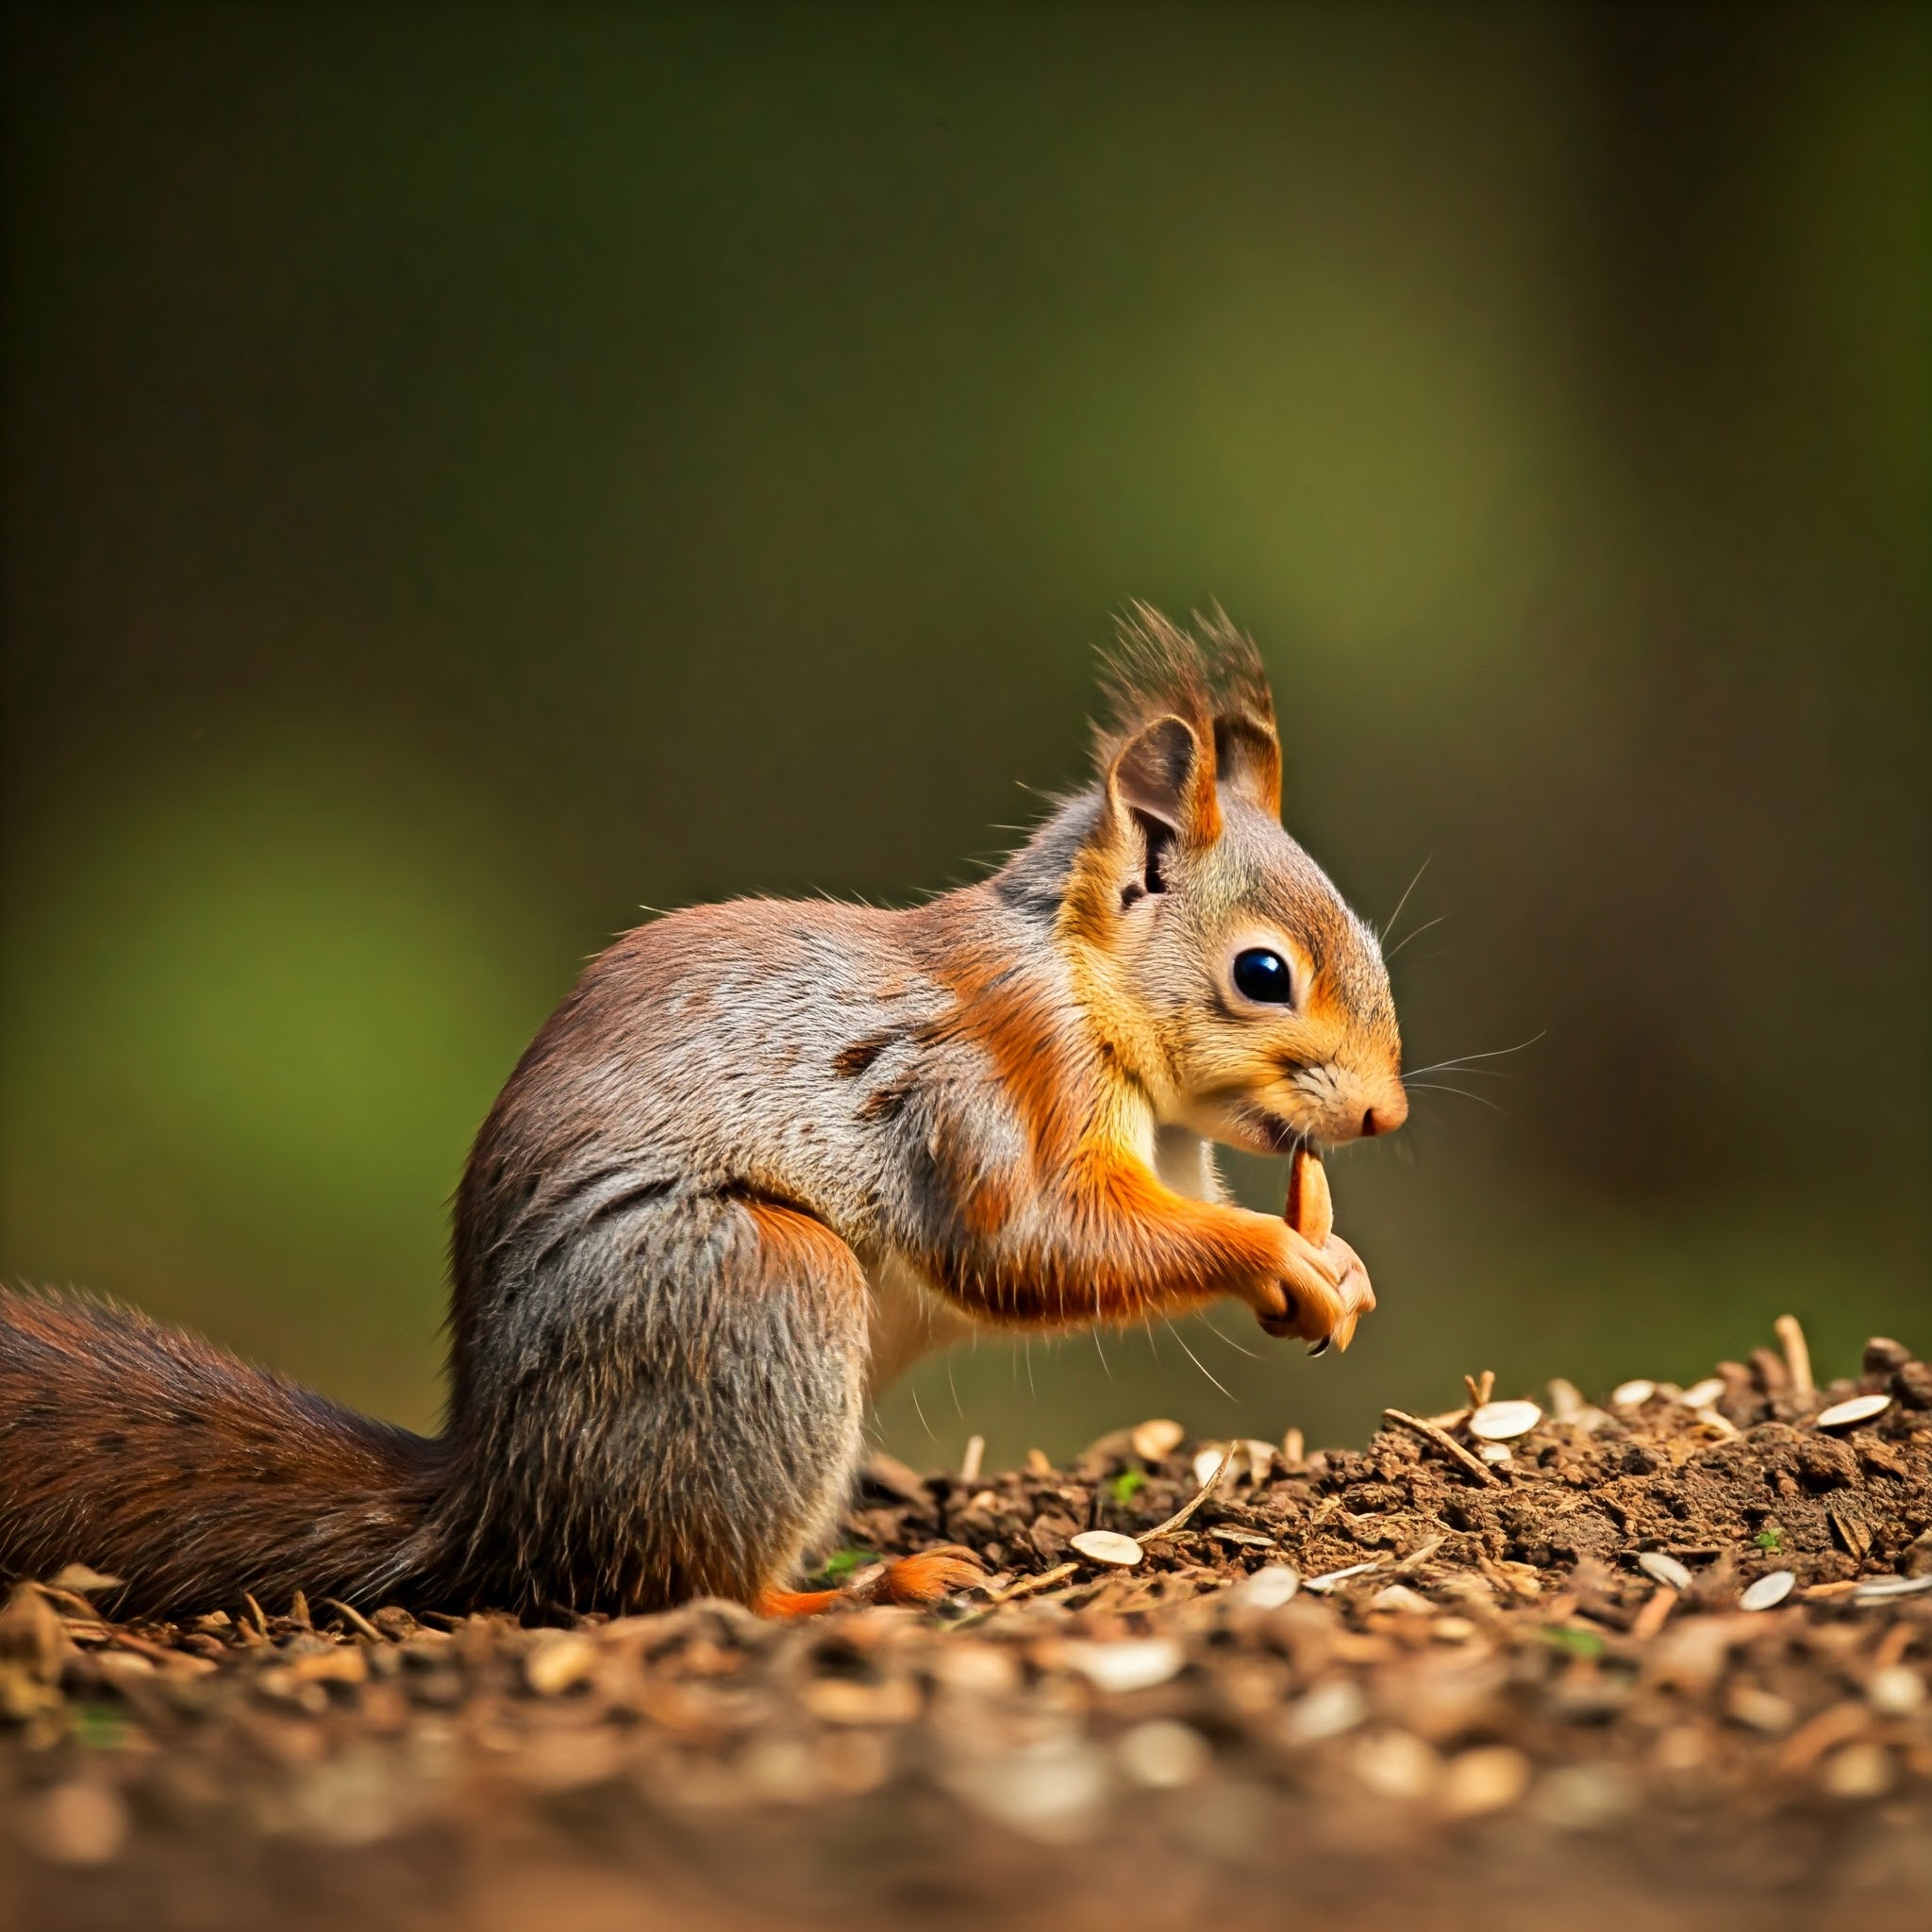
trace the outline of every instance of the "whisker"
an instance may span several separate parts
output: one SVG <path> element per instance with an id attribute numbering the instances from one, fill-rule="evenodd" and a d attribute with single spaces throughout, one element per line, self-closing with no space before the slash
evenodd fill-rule
<path id="1" fill-rule="evenodd" d="M 1204 1364 L 1171 1321 L 1163 1317 L 1164 1324 L 1168 1326 L 1171 1334 L 1203 1374 L 1221 1393 L 1231 1401 L 1234 1399 L 1231 1392 Z"/>
<path id="2" fill-rule="evenodd" d="M 930 1439 L 936 1442 L 939 1439 L 924 1413 L 916 1383 L 908 1379 L 908 1386 L 918 1419 Z"/>
<path id="3" fill-rule="evenodd" d="M 1204 1326 L 1226 1346 L 1251 1359 L 1259 1360 L 1265 1358 L 1257 1352 L 1242 1345 L 1224 1334 L 1203 1313 L 1200 1317 Z"/>
<path id="4" fill-rule="evenodd" d="M 1384 949 L 1384 962 L 1391 960 L 1415 939 L 1445 922 L 1449 915 L 1445 913 L 1433 918 L 1414 929 L 1394 946 Z"/>
<path id="5" fill-rule="evenodd" d="M 1093 1340 L 1097 1354 L 1109 1382 L 1114 1380 L 1110 1365 L 1107 1357 L 1101 1342 L 1099 1326 L 1095 1325 L 1089 1330 Z"/>
<path id="6" fill-rule="evenodd" d="M 1473 1093 L 1459 1088 L 1439 1083 L 1406 1083 L 1410 1091 L 1452 1093 L 1484 1106 L 1501 1114 L 1507 1111 L 1483 1095 Z"/>
<path id="7" fill-rule="evenodd" d="M 1432 854 L 1426 857 L 1399 899 L 1396 907 L 1388 921 L 1380 937 L 1384 941 L 1393 932 L 1408 898 L 1434 858 Z"/>
<path id="8" fill-rule="evenodd" d="M 1475 1053 L 1442 1061 L 1414 1071 L 1419 1074 L 1457 1068 L 1475 1060 L 1505 1057 L 1524 1050 L 1547 1037 L 1547 1027 L 1528 1039 L 1510 1047 Z"/>

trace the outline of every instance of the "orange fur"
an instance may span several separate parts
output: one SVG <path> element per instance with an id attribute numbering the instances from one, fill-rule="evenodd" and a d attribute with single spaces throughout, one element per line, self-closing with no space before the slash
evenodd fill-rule
<path id="1" fill-rule="evenodd" d="M 957 1591 L 984 1583 L 986 1572 L 971 1553 L 955 1546 L 893 1559 L 858 1591 L 837 1589 L 799 1591 L 769 1587 L 758 1592 L 753 1607 L 758 1614 L 771 1619 L 789 1620 L 819 1615 L 836 1608 L 877 1603 L 926 1608 Z"/>

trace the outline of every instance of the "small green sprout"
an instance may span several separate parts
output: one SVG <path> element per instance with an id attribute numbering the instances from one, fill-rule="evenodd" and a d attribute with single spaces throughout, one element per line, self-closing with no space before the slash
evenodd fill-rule
<path id="1" fill-rule="evenodd" d="M 1543 1641 L 1576 1657 L 1592 1659 L 1602 1656 L 1606 1648 L 1605 1639 L 1596 1633 L 1574 1626 L 1560 1625 L 1544 1625 L 1540 1633 Z"/>
<path id="2" fill-rule="evenodd" d="M 874 1553 L 860 1549 L 845 1548 L 835 1552 L 824 1561 L 818 1577 L 829 1586 L 841 1585 L 861 1568 L 876 1559 Z"/>
<path id="3" fill-rule="evenodd" d="M 1119 1505 L 1128 1504 L 1138 1491 L 1146 1485 L 1147 1477 L 1145 1472 L 1138 1468 L 1128 1468 L 1112 1479 L 1109 1490 L 1112 1500 Z"/>
<path id="4" fill-rule="evenodd" d="M 1757 1546 L 1770 1554 L 1779 1554 L 1782 1549 L 1782 1532 L 1775 1524 L 1770 1524 L 1759 1530 L 1753 1539 Z"/>
<path id="5" fill-rule="evenodd" d="M 69 1711 L 69 1722 L 72 1734 L 79 1744 L 92 1750 L 108 1750 L 120 1747 L 127 1739 L 129 1727 L 122 1714 L 110 1707 L 94 1704 L 75 1704 Z"/>

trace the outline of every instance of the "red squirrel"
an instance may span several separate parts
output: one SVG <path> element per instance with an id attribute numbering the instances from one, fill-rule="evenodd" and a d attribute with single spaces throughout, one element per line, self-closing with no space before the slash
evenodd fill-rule
<path id="1" fill-rule="evenodd" d="M 1224 1198 L 1208 1143 L 1276 1154 L 1393 1131 L 1407 1117 L 1396 1015 L 1376 938 L 1279 823 L 1280 748 L 1259 655 L 1217 611 L 1191 634 L 1138 606 L 1109 663 L 1110 720 L 1096 732 L 1096 774 L 989 877 L 908 909 L 749 899 L 680 910 L 627 932 L 592 962 L 520 1060 L 475 1138 L 455 1205 L 448 1426 L 433 1441 L 357 1414 L 185 1333 L 87 1297 L 0 1294 L 0 1573 L 34 1576 L 76 1560 L 124 1580 L 119 1612 L 162 1616 L 308 1595 L 439 1609 L 636 1612 L 713 1593 L 782 1616 L 827 1608 L 841 1592 L 796 1588 L 806 1559 L 824 1548 L 857 1477 L 868 1396 L 916 1355 L 972 1328 L 1128 1324 L 1236 1296 L 1273 1332 L 1343 1344 L 1374 1296 L 1357 1256 L 1316 1214 L 1313 1234 Z M 939 1550 L 892 1562 L 869 1584 L 871 1601 L 931 1602 L 978 1574 L 964 1552 Z"/>

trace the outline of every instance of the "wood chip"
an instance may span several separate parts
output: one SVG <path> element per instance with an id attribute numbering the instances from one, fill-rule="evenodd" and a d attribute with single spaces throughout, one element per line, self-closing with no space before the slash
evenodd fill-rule
<path id="1" fill-rule="evenodd" d="M 1644 1552 L 1637 1557 L 1638 1567 L 1655 1581 L 1680 1592 L 1690 1589 L 1693 1579 L 1690 1572 L 1677 1559 L 1662 1552 Z"/>
<path id="2" fill-rule="evenodd" d="M 1395 1407 L 1385 1407 L 1384 1419 L 1419 1436 L 1441 1451 L 1486 1487 L 1504 1487 L 1502 1479 L 1442 1429 Z"/>
<path id="3" fill-rule="evenodd" d="M 380 1630 L 358 1610 L 342 1601 L 332 1598 L 325 1598 L 322 1600 L 325 1607 L 336 1611 L 352 1627 L 367 1638 L 380 1641 L 383 1638 Z"/>
<path id="4" fill-rule="evenodd" d="M 1790 1593 L 1796 1582 L 1794 1573 L 1781 1569 L 1760 1576 L 1742 1592 L 1740 1601 L 1740 1609 L 1751 1612 L 1760 1612 L 1780 1605 Z"/>
<path id="5" fill-rule="evenodd" d="M 1133 1538 L 1108 1530 L 1091 1530 L 1077 1534 L 1068 1540 L 1069 1545 L 1089 1561 L 1108 1567 L 1131 1568 L 1142 1561 L 1143 1552 L 1141 1543 Z"/>
<path id="6" fill-rule="evenodd" d="M 1827 1518 L 1842 1548 L 1856 1558 L 1862 1559 L 1870 1551 L 1873 1540 L 1872 1528 L 1853 1507 L 1835 1504 L 1826 1509 Z"/>
<path id="7" fill-rule="evenodd" d="M 1064 1562 L 1038 1574 L 1023 1578 L 991 1599 L 994 1605 L 1004 1605 L 1052 1588 L 1076 1575 L 1080 1565 L 1071 1562 Z"/>
<path id="8" fill-rule="evenodd" d="M 1777 1318 L 1773 1326 L 1783 1350 L 1792 1391 L 1800 1394 L 1812 1393 L 1815 1388 L 1807 1344 L 1802 1326 L 1795 1316 L 1787 1314 Z"/>
<path id="9" fill-rule="evenodd" d="M 1345 1582 L 1381 1569 L 1385 1559 L 1379 1557 L 1306 1579 L 1303 1587 L 1316 1594 L 1325 1594 Z"/>
<path id="10" fill-rule="evenodd" d="M 524 1661 L 524 1680 L 532 1690 L 542 1696 L 558 1695 L 584 1681 L 595 1667 L 598 1650 L 592 1639 L 575 1631 L 551 1634 L 530 1650 Z"/>
<path id="11" fill-rule="evenodd" d="M 1485 1441 L 1500 1442 L 1511 1441 L 1529 1433 L 1542 1418 L 1542 1409 L 1535 1403 L 1524 1399 L 1486 1403 L 1475 1408 L 1467 1424 L 1470 1433 Z"/>
<path id="12" fill-rule="evenodd" d="M 98 1572 L 84 1563 L 74 1562 L 66 1565 L 49 1580 L 53 1587 L 84 1596 L 90 1592 L 121 1588 L 124 1579 Z"/>
<path id="13" fill-rule="evenodd" d="M 1390 1584 L 1377 1591 L 1368 1601 L 1372 1609 L 1434 1616 L 1437 1607 L 1430 1600 L 1407 1585 L 1398 1582 Z"/>
<path id="14" fill-rule="evenodd" d="M 1631 1625 L 1629 1635 L 1635 1641 L 1647 1642 L 1659 1633 L 1680 1598 L 1678 1590 L 1674 1586 L 1661 1582 L 1640 1609 Z"/>
<path id="15" fill-rule="evenodd" d="M 1892 1406 L 1892 1397 L 1886 1393 L 1871 1393 L 1855 1396 L 1825 1408 L 1814 1420 L 1814 1425 L 1822 1429 L 1848 1427 L 1872 1419 L 1883 1413 Z"/>

